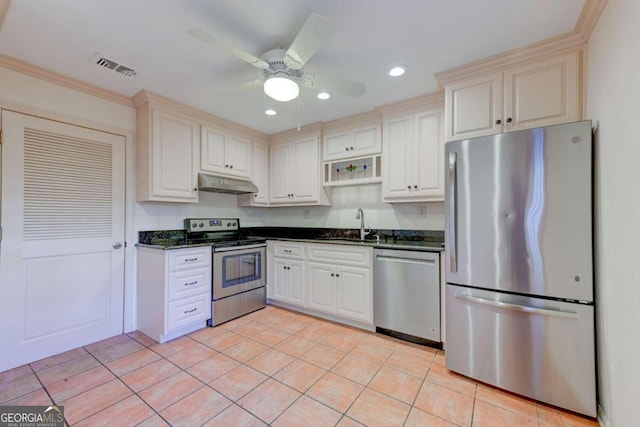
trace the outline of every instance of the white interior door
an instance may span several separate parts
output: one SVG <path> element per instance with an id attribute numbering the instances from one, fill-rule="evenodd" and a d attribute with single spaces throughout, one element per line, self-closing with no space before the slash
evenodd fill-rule
<path id="1" fill-rule="evenodd" d="M 124 254 L 124 236 L 125 142 L 124 137 L 7 111 L 2 111 L 2 190 L 1 221 L 3 233 L 0 249 L 0 339 L 3 347 L 0 353 L 0 371 L 17 366 L 121 333 L 123 328 Z"/>

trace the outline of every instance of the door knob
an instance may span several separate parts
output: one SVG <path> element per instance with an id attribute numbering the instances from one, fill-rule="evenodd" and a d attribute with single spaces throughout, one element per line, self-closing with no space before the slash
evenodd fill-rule
<path id="1" fill-rule="evenodd" d="M 112 247 L 115 249 L 119 249 L 123 246 L 121 242 L 116 242 L 114 243 L 113 243 Z"/>

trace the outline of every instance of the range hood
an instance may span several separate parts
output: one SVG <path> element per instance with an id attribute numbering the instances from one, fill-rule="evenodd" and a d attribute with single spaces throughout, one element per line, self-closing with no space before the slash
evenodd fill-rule
<path id="1" fill-rule="evenodd" d="M 198 178 L 198 190 L 201 191 L 213 192 L 231 194 L 235 194 L 258 193 L 258 187 L 250 181 L 223 177 L 203 173 L 199 173 Z"/>

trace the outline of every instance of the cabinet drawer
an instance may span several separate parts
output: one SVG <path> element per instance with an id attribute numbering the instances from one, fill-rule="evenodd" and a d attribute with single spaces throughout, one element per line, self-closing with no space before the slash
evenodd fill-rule
<path id="1" fill-rule="evenodd" d="M 304 244 L 288 242 L 273 241 L 271 246 L 273 249 L 273 256 L 292 259 L 304 259 Z"/>
<path id="2" fill-rule="evenodd" d="M 211 300 L 207 294 L 175 301 L 168 303 L 167 324 L 167 332 L 190 324 L 196 322 L 205 321 L 211 317 Z"/>
<path id="3" fill-rule="evenodd" d="M 208 268 L 193 270 L 192 269 L 171 273 L 169 274 L 168 291 L 168 299 L 172 301 L 180 298 L 184 298 L 199 295 L 205 293 L 209 293 L 211 289 L 211 277 Z"/>
<path id="4" fill-rule="evenodd" d="M 168 267 L 170 272 L 178 270 L 207 267 L 211 264 L 212 251 L 210 246 L 196 248 L 180 249 L 170 251 L 168 255 Z"/>
<path id="5" fill-rule="evenodd" d="M 308 244 L 308 260 L 313 261 L 335 264 L 369 267 L 371 266 L 372 253 L 371 248 L 342 245 Z"/>

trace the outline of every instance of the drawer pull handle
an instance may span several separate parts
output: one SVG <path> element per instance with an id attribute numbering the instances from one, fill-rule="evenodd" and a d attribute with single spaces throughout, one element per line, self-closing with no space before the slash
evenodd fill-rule
<path id="1" fill-rule="evenodd" d="M 194 282 L 187 282 L 183 285 L 188 286 L 195 285 L 199 282 L 195 281 L 192 281 Z"/>
<path id="2" fill-rule="evenodd" d="M 184 314 L 192 313 L 196 311 L 197 311 L 197 307 L 195 308 L 194 308 L 190 310 L 186 310 L 185 309 Z"/>
<path id="3" fill-rule="evenodd" d="M 191 262 L 196 261 L 198 260 L 197 256 L 196 258 L 190 258 L 183 260 L 186 262 Z"/>
<path id="4" fill-rule="evenodd" d="M 283 252 L 288 253 L 292 253 L 292 251 L 290 250 L 285 249 L 284 251 L 283 249 Z"/>

